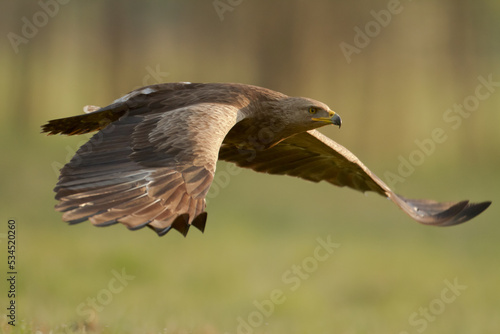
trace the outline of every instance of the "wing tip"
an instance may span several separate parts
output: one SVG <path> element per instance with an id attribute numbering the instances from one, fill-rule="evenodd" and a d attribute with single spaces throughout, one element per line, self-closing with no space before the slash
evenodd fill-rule
<path id="1" fill-rule="evenodd" d="M 421 224 L 435 226 L 452 226 L 464 223 L 476 217 L 488 208 L 493 203 L 490 201 L 486 201 L 478 203 L 472 203 L 467 200 L 456 202 L 437 202 L 431 200 L 407 199 L 402 196 L 395 194 L 395 196 L 389 196 L 400 208 L 412 218 Z"/>
<path id="2" fill-rule="evenodd" d="M 454 225 L 459 224 L 465 222 L 477 216 L 487 209 L 492 203 L 491 201 L 483 201 L 485 202 L 475 203 L 469 203 L 466 208 L 462 211 L 462 215 L 461 216 L 465 218 L 464 220 L 460 221 L 459 221 Z"/>

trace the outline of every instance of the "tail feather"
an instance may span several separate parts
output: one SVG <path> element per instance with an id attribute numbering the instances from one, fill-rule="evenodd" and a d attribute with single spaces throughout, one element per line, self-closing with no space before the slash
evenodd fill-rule
<path id="1" fill-rule="evenodd" d="M 100 130 L 117 120 L 126 114 L 127 110 L 125 105 L 114 106 L 116 105 L 110 105 L 110 106 L 85 114 L 69 117 L 59 119 L 51 120 L 46 124 L 42 126 L 42 133 L 46 133 L 50 135 L 60 134 L 69 135 L 78 135 Z"/>

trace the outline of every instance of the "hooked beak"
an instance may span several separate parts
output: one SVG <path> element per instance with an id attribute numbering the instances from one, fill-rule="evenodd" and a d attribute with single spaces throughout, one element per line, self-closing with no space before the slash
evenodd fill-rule
<path id="1" fill-rule="evenodd" d="M 324 117 L 312 118 L 312 120 L 317 121 L 325 122 L 326 123 L 336 125 L 340 128 L 342 122 L 340 116 L 333 111 L 329 110 L 329 117 Z"/>

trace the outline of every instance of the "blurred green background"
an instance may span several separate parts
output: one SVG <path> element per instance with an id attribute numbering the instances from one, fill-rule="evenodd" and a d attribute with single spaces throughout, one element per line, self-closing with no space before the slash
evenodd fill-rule
<path id="1" fill-rule="evenodd" d="M 17 326 L 13 329 L 2 316 L 0 330 L 9 333 L 393 333 L 500 333 L 499 193 L 500 93 L 500 3 L 496 1 L 303 1 L 299 0 L 133 1 L 69 1 L 43 0 L 2 2 L 0 14 L 1 31 L 0 68 L 1 209 L 3 220 L 0 230 L 3 270 L 6 274 L 6 242 L 7 218 L 17 221 Z M 130 232 L 121 226 L 98 229 L 85 223 L 70 227 L 61 221 L 61 215 L 54 211 L 53 189 L 60 169 L 88 137 L 49 137 L 40 134 L 40 126 L 49 119 L 79 114 L 87 103 L 103 106 L 131 90 L 148 84 L 179 81 L 204 82 L 238 82 L 264 86 L 291 95 L 306 96 L 325 102 L 343 117 L 343 129 L 325 128 L 321 130 L 352 151 L 386 182 L 388 173 L 397 174 L 402 160 L 413 161 L 414 170 L 394 185 L 396 191 L 410 197 L 425 197 L 441 200 L 493 200 L 493 206 L 470 223 L 448 229 L 419 226 L 384 198 L 333 186 L 239 170 L 221 162 L 209 200 L 209 220 L 204 235 L 193 229 L 186 239 L 174 231 L 161 238 L 148 230 Z M 319 238 L 341 244 L 323 261 L 314 258 Z M 446 138 L 423 153 L 415 141 L 428 143 L 435 128 L 444 130 Z M 5 279 L 2 279 L 2 314 L 7 304 Z M 282 292 L 281 303 L 268 304 L 273 292 Z M 454 295 L 447 284 L 455 282 L 461 285 Z M 460 114 L 452 110 L 462 103 L 468 108 Z M 116 280 L 116 274 L 125 271 L 128 279 Z M 488 87 L 477 88 L 484 80 L 494 82 Z M 89 306 L 94 297 L 97 306 Z"/>

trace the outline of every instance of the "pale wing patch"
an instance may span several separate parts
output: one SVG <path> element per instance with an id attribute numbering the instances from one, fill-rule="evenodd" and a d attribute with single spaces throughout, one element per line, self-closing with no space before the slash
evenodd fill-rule
<path id="1" fill-rule="evenodd" d="M 83 107 L 83 111 L 86 113 L 91 113 L 96 111 L 100 109 L 101 109 L 101 107 L 92 105 L 87 105 Z"/>
<path id="2" fill-rule="evenodd" d="M 150 94 L 154 92 L 156 92 L 156 90 L 150 87 L 146 87 L 139 90 L 135 90 L 113 101 L 113 105 L 115 103 L 123 103 L 136 96 L 139 95 L 143 94 L 144 95 Z"/>

